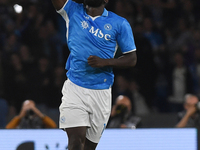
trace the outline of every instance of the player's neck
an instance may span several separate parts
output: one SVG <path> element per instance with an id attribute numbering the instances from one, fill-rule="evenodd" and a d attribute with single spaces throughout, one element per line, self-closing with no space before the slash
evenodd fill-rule
<path id="1" fill-rule="evenodd" d="M 87 14 L 93 17 L 100 16 L 103 14 L 104 10 L 104 5 L 102 5 L 99 7 L 89 7 L 87 4 L 86 6 L 86 10 Z"/>

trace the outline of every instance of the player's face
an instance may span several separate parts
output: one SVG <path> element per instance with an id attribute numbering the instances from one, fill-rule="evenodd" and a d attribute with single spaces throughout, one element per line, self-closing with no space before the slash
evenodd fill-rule
<path id="1" fill-rule="evenodd" d="M 85 5 L 87 5 L 91 7 L 99 7 L 106 1 L 102 0 L 84 0 Z"/>

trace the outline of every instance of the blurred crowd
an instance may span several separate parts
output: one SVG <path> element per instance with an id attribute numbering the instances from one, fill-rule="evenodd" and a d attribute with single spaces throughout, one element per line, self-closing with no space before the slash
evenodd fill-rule
<path id="1" fill-rule="evenodd" d="M 13 106 L 17 114 L 20 111 L 22 103 L 25 99 L 33 99 L 37 104 L 46 105 L 51 108 L 58 108 L 60 101 L 62 85 L 66 78 L 65 73 L 64 64 L 69 52 L 66 48 L 62 35 L 60 35 L 57 23 L 57 14 L 49 0 L 41 1 L 27 0 L 29 1 L 22 0 L 16 1 L 0 0 L 0 88 L 1 97 L 7 100 L 9 106 Z M 22 13 L 18 12 L 19 6 L 22 6 Z M 15 4 L 19 4 L 17 8 Z"/>
<path id="2" fill-rule="evenodd" d="M 136 67 L 129 69 L 114 69 L 115 75 L 115 82 L 113 86 L 113 105 L 116 99 L 119 95 L 124 95 L 130 98 L 132 107 L 133 114 L 139 115 L 146 114 L 150 112 L 177 112 L 183 110 L 183 98 L 186 93 L 192 93 L 200 96 L 200 0 L 111 0 L 106 8 L 127 19 L 132 27 L 137 50 L 138 61 Z M 33 99 L 37 105 L 44 105 L 49 108 L 53 108 L 57 109 L 60 103 L 62 85 L 66 78 L 65 63 L 69 53 L 66 43 L 65 34 L 66 27 L 64 22 L 54 9 L 50 0 L 17 0 L 13 1 L 9 0 L 0 0 L 0 98 L 5 99 L 12 113 L 19 113 L 22 104 L 25 99 Z M 21 5 L 22 11 L 19 12 L 15 4 Z M 117 50 L 116 57 L 121 55 L 120 50 Z"/>

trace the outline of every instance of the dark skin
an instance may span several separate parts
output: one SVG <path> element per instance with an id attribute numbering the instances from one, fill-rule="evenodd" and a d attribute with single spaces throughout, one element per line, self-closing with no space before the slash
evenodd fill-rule
<path id="1" fill-rule="evenodd" d="M 136 65 L 137 58 L 136 53 L 137 52 L 132 52 L 125 54 L 117 59 L 112 58 L 110 59 L 103 59 L 97 56 L 94 56 L 92 55 L 88 57 L 88 64 L 92 67 L 99 68 L 108 66 L 111 67 L 117 67 L 121 68 L 132 67 Z M 69 150 L 95 150 L 98 143 L 94 143 L 89 140 L 85 137 L 86 135 L 87 127 L 83 126 L 85 127 L 80 127 L 66 128 L 65 131 L 66 131 L 68 136 L 69 142 L 68 146 Z M 86 5 L 86 10 L 87 14 L 93 17 L 102 15 L 103 11 L 104 11 L 105 5 L 110 0 L 104 0 L 105 4 L 104 2 L 100 7 L 95 7 L 95 8 L 87 6 Z M 66 0 L 52 0 L 52 2 L 56 10 L 60 10 L 66 2 Z M 83 2 L 83 0 L 73 0 L 80 3 L 81 2 Z"/>
<path id="2" fill-rule="evenodd" d="M 113 67 L 124 68 L 128 67 L 132 67 L 136 65 L 137 57 L 136 52 L 131 52 L 126 54 L 125 54 L 117 59 L 113 58 L 109 59 L 103 59 L 99 57 L 95 56 L 92 56 L 92 55 L 88 57 L 88 63 L 91 67 L 95 67 L 98 68 L 108 66 Z"/>
<path id="3" fill-rule="evenodd" d="M 72 128 L 69 128 L 65 129 L 67 133 L 69 141 L 68 145 L 68 149 L 71 150 L 95 150 L 97 145 L 97 143 L 94 143 L 89 140 L 86 138 L 85 138 L 87 127 L 76 127 Z"/>

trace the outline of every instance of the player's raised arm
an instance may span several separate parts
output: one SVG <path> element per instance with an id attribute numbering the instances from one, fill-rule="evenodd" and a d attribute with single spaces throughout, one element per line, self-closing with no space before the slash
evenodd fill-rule
<path id="1" fill-rule="evenodd" d="M 57 11 L 58 10 L 59 10 L 63 7 L 66 2 L 67 1 L 69 0 L 52 0 L 53 5 Z"/>
<path id="2" fill-rule="evenodd" d="M 53 6 L 54 6 L 56 10 L 60 10 L 68 0 L 51 0 L 53 4 Z M 78 3 L 82 3 L 85 1 L 83 0 L 72 0 Z"/>
<path id="3" fill-rule="evenodd" d="M 52 2 L 56 10 L 60 10 L 68 0 L 52 0 Z M 78 3 L 82 3 L 85 1 L 83 0 L 72 0 Z"/>

